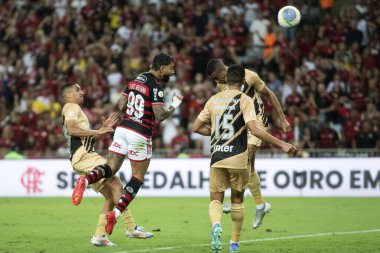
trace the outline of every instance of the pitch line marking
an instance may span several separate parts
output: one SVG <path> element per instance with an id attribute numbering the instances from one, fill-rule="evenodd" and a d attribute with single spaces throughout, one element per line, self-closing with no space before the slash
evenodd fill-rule
<path id="1" fill-rule="evenodd" d="M 280 240 L 286 240 L 304 238 L 310 238 L 327 236 L 344 235 L 356 234 L 369 233 L 380 232 L 380 229 L 373 229 L 371 230 L 352 231 L 344 232 L 336 232 L 324 233 L 312 234 L 300 235 L 288 236 L 278 237 L 266 238 L 240 241 L 240 244 L 249 244 L 255 242 L 273 241 Z M 188 244 L 190 245 L 177 246 L 173 246 L 154 248 L 137 250 L 127 251 L 119 251 L 114 253 L 129 253 L 150 252 L 155 252 L 167 250 L 171 250 L 187 248 L 206 247 L 210 246 L 210 244 L 202 244 L 194 245 Z M 222 243 L 223 245 L 227 245 L 229 243 Z"/>

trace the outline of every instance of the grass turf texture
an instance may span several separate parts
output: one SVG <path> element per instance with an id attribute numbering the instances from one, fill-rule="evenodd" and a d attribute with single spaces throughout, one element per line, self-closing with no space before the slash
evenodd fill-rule
<path id="1" fill-rule="evenodd" d="M 136 223 L 149 231 L 159 228 L 161 232 L 155 232 L 154 238 L 145 240 L 131 239 L 126 239 L 124 234 L 125 230 L 122 221 L 118 222 L 110 239 L 119 246 L 114 248 L 98 248 L 90 245 L 89 241 L 95 230 L 98 219 L 98 213 L 102 204 L 102 198 L 84 198 L 80 206 L 76 207 L 72 205 L 70 198 L 0 198 L 0 252 L 151 252 L 211 252 L 209 245 L 210 241 L 210 223 L 208 215 L 208 198 L 136 198 L 131 207 Z M 260 253 L 281 252 L 380 252 L 380 230 L 375 232 L 288 239 L 277 239 L 264 242 L 264 238 L 276 238 L 299 235 L 310 235 L 334 232 L 345 232 L 380 229 L 380 198 L 266 198 L 272 205 L 273 209 L 269 215 L 265 218 L 264 223 L 258 230 L 251 229 L 254 206 L 250 197 L 246 197 L 245 203 L 246 211 L 241 241 L 249 241 L 240 245 L 240 252 L 256 252 Z M 223 233 L 222 238 L 223 245 L 222 252 L 228 252 L 231 225 L 230 216 L 224 214 L 222 218 Z"/>

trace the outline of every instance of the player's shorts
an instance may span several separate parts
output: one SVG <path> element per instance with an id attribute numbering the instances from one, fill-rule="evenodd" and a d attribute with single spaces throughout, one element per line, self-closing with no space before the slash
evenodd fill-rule
<path id="1" fill-rule="evenodd" d="M 123 156 L 128 155 L 128 158 L 132 161 L 143 161 L 151 158 L 152 154 L 152 139 L 144 136 L 136 132 L 126 128 L 121 127 L 117 127 L 115 131 L 113 141 L 108 150 L 110 152 Z"/>
<path id="2" fill-rule="evenodd" d="M 97 153 L 96 152 L 88 153 L 86 151 L 84 147 L 82 145 L 75 153 L 72 158 L 71 162 L 75 172 L 79 175 L 85 175 L 90 171 L 96 167 L 102 165 L 106 164 L 106 159 L 105 159 Z M 97 192 L 99 192 L 104 186 L 107 183 L 108 179 L 102 178 L 102 179 L 95 183 L 90 185 L 93 190 Z"/>
<path id="3" fill-rule="evenodd" d="M 210 167 L 209 186 L 209 192 L 223 192 L 230 188 L 240 192 L 247 188 L 249 178 L 250 174 L 250 166 L 245 169 L 240 169 L 220 168 Z"/>
<path id="4" fill-rule="evenodd" d="M 248 131 L 248 145 L 253 145 L 257 147 L 260 147 L 262 143 L 262 140 L 251 134 L 249 130 Z M 267 129 L 264 125 L 262 121 L 263 120 L 259 120 L 257 121 L 256 121 L 259 128 L 265 131 L 267 131 Z"/>

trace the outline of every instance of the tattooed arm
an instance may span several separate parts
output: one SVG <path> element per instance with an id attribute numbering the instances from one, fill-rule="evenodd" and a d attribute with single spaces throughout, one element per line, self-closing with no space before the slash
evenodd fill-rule
<path id="1" fill-rule="evenodd" d="M 171 105 L 167 108 L 164 107 L 163 104 L 159 104 L 155 105 L 152 106 L 154 115 L 156 120 L 160 122 L 172 115 L 176 107 L 177 107 L 181 104 L 183 97 L 179 95 L 173 94 L 173 100 L 172 105 Z"/>

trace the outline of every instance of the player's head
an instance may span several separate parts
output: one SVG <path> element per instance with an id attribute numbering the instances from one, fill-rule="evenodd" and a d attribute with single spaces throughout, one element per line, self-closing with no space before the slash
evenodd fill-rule
<path id="1" fill-rule="evenodd" d="M 175 65 L 175 61 L 173 57 L 171 55 L 163 53 L 158 53 L 154 58 L 151 64 L 151 69 L 156 72 L 157 76 L 157 78 L 161 81 L 168 82 L 170 77 L 171 76 L 175 74 L 175 68 L 174 70 Z"/>
<path id="2" fill-rule="evenodd" d="M 81 88 L 79 84 L 74 82 L 70 82 L 65 84 L 61 87 L 61 95 L 65 103 L 74 103 L 82 105 L 84 100 L 84 92 Z"/>
<path id="3" fill-rule="evenodd" d="M 227 84 L 230 86 L 241 86 L 243 83 L 245 79 L 245 68 L 240 65 L 237 64 L 230 66 L 227 71 Z"/>
<path id="4" fill-rule="evenodd" d="M 221 59 L 213 59 L 209 60 L 207 65 L 206 72 L 215 82 L 220 83 L 226 83 L 227 67 L 223 62 Z"/>

